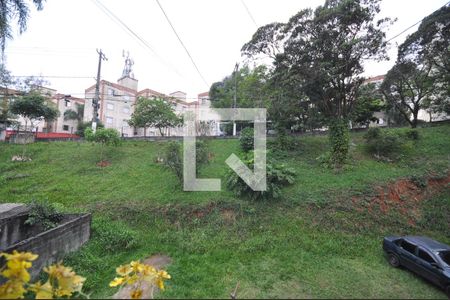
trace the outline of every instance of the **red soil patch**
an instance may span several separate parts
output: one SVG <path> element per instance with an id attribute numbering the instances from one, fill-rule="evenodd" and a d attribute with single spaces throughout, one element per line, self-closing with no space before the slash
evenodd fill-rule
<path id="1" fill-rule="evenodd" d="M 438 178 L 433 177 L 429 178 L 424 181 L 425 185 L 423 187 L 419 186 L 413 181 L 409 179 L 400 179 L 386 186 L 379 186 L 375 188 L 375 196 L 369 197 L 352 197 L 353 206 L 356 210 L 361 212 L 367 209 L 368 212 L 372 214 L 387 214 L 390 212 L 395 212 L 407 218 L 407 221 L 412 227 L 420 217 L 420 203 L 441 191 L 450 184 L 450 172 L 446 177 Z"/>
<path id="2" fill-rule="evenodd" d="M 111 163 L 107 161 L 101 161 L 96 164 L 98 167 L 106 167 L 110 165 L 111 165 Z"/>

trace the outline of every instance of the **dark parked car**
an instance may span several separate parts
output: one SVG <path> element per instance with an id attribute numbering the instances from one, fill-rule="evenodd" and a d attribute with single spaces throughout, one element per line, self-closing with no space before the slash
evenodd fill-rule
<path id="1" fill-rule="evenodd" d="M 450 300 L 450 246 L 444 244 L 426 237 L 416 236 L 406 236 L 402 237 L 394 236 L 389 236 L 384 238 L 383 243 L 383 248 L 388 257 L 389 264 L 394 267 L 402 266 L 420 275 L 441 288 L 443 288 Z"/>

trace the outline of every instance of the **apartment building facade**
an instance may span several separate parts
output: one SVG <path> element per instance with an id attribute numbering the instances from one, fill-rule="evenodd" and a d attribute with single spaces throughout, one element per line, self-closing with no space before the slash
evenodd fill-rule
<path id="1" fill-rule="evenodd" d="M 123 137 L 144 136 L 157 136 L 161 135 L 157 128 L 137 128 L 133 127 L 128 124 L 137 102 L 141 97 L 148 98 L 161 98 L 171 103 L 175 113 L 180 115 L 189 109 L 195 109 L 197 102 L 186 102 L 186 93 L 179 91 L 168 95 L 148 88 L 138 91 L 138 81 L 128 74 L 122 77 L 115 83 L 104 80 L 100 81 L 99 90 L 99 101 L 100 107 L 98 113 L 99 120 L 103 123 L 106 128 L 115 128 Z M 84 121 L 91 121 L 93 117 L 93 100 L 95 96 L 95 84 L 85 90 L 85 98 Z M 182 126 L 173 128 L 164 128 L 162 133 L 166 136 L 181 136 L 183 132 Z"/>

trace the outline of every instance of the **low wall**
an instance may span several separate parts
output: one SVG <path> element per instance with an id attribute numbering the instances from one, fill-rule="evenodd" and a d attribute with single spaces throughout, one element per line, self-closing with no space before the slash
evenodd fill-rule
<path id="1" fill-rule="evenodd" d="M 10 253 L 14 250 L 32 252 L 40 256 L 34 261 L 30 272 L 32 279 L 35 279 L 43 268 L 62 259 L 66 253 L 72 252 L 80 248 L 84 243 L 88 241 L 90 236 L 91 214 L 66 214 L 62 223 L 56 227 L 47 231 L 37 232 L 29 226 L 23 224 L 27 217 L 25 213 L 11 218 L 9 218 L 7 222 L 3 224 L 1 238 L 0 250 L 4 252 Z M 20 241 L 17 242 L 17 238 L 25 238 Z M 7 228 L 11 229 L 3 230 Z"/>
<path id="2" fill-rule="evenodd" d="M 25 133 L 19 132 L 21 133 L 15 133 L 11 135 L 10 134 L 9 141 L 10 143 L 17 144 L 27 144 L 32 143 L 35 141 L 35 137 L 34 133 Z"/>

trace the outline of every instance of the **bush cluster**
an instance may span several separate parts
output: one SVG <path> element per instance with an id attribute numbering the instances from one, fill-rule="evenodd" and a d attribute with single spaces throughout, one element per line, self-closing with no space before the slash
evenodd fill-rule
<path id="1" fill-rule="evenodd" d="M 365 136 L 366 144 L 366 151 L 371 154 L 379 158 L 397 159 L 403 153 L 407 150 L 408 146 L 408 142 L 418 140 L 419 138 L 419 134 L 417 130 L 399 130 L 395 131 L 391 130 L 384 130 L 380 128 L 376 127 L 374 128 L 370 128 Z"/>
<path id="2" fill-rule="evenodd" d="M 87 141 L 98 143 L 104 145 L 108 145 L 115 146 L 119 145 L 121 140 L 120 138 L 120 134 L 116 129 L 108 128 L 109 129 L 103 128 L 98 128 L 94 133 L 92 129 L 88 127 L 85 131 L 84 135 Z"/>
<path id="3" fill-rule="evenodd" d="M 182 143 L 175 141 L 170 141 L 167 145 L 164 156 L 164 162 L 165 166 L 175 174 L 181 182 L 183 179 L 183 164 Z M 198 139 L 196 142 L 196 172 L 198 172 L 202 165 L 206 164 L 209 160 L 208 156 L 209 152 L 207 143 Z"/>
<path id="4" fill-rule="evenodd" d="M 281 192 L 282 187 L 294 183 L 295 179 L 295 173 L 293 169 L 289 168 L 283 164 L 276 164 L 274 161 L 268 160 L 266 166 L 266 179 L 267 187 L 266 191 L 255 191 L 250 187 L 232 170 L 229 171 L 227 175 L 227 179 L 226 183 L 228 188 L 238 196 L 247 198 L 251 200 L 264 200 L 280 198 L 282 193 Z M 244 162 L 250 170 L 253 170 L 254 162 L 253 158 L 248 158 L 244 160 Z"/>
<path id="5" fill-rule="evenodd" d="M 248 152 L 254 149 L 254 132 L 253 128 L 249 127 L 247 127 L 243 129 L 240 134 L 239 141 L 241 149 L 245 152 Z"/>
<path id="6" fill-rule="evenodd" d="M 42 201 L 33 200 L 28 206 L 30 210 L 28 217 L 25 222 L 25 224 L 33 226 L 35 225 L 40 226 L 45 230 L 48 230 L 57 226 L 62 220 L 63 216 L 56 208 L 53 204 L 48 202 Z"/>

